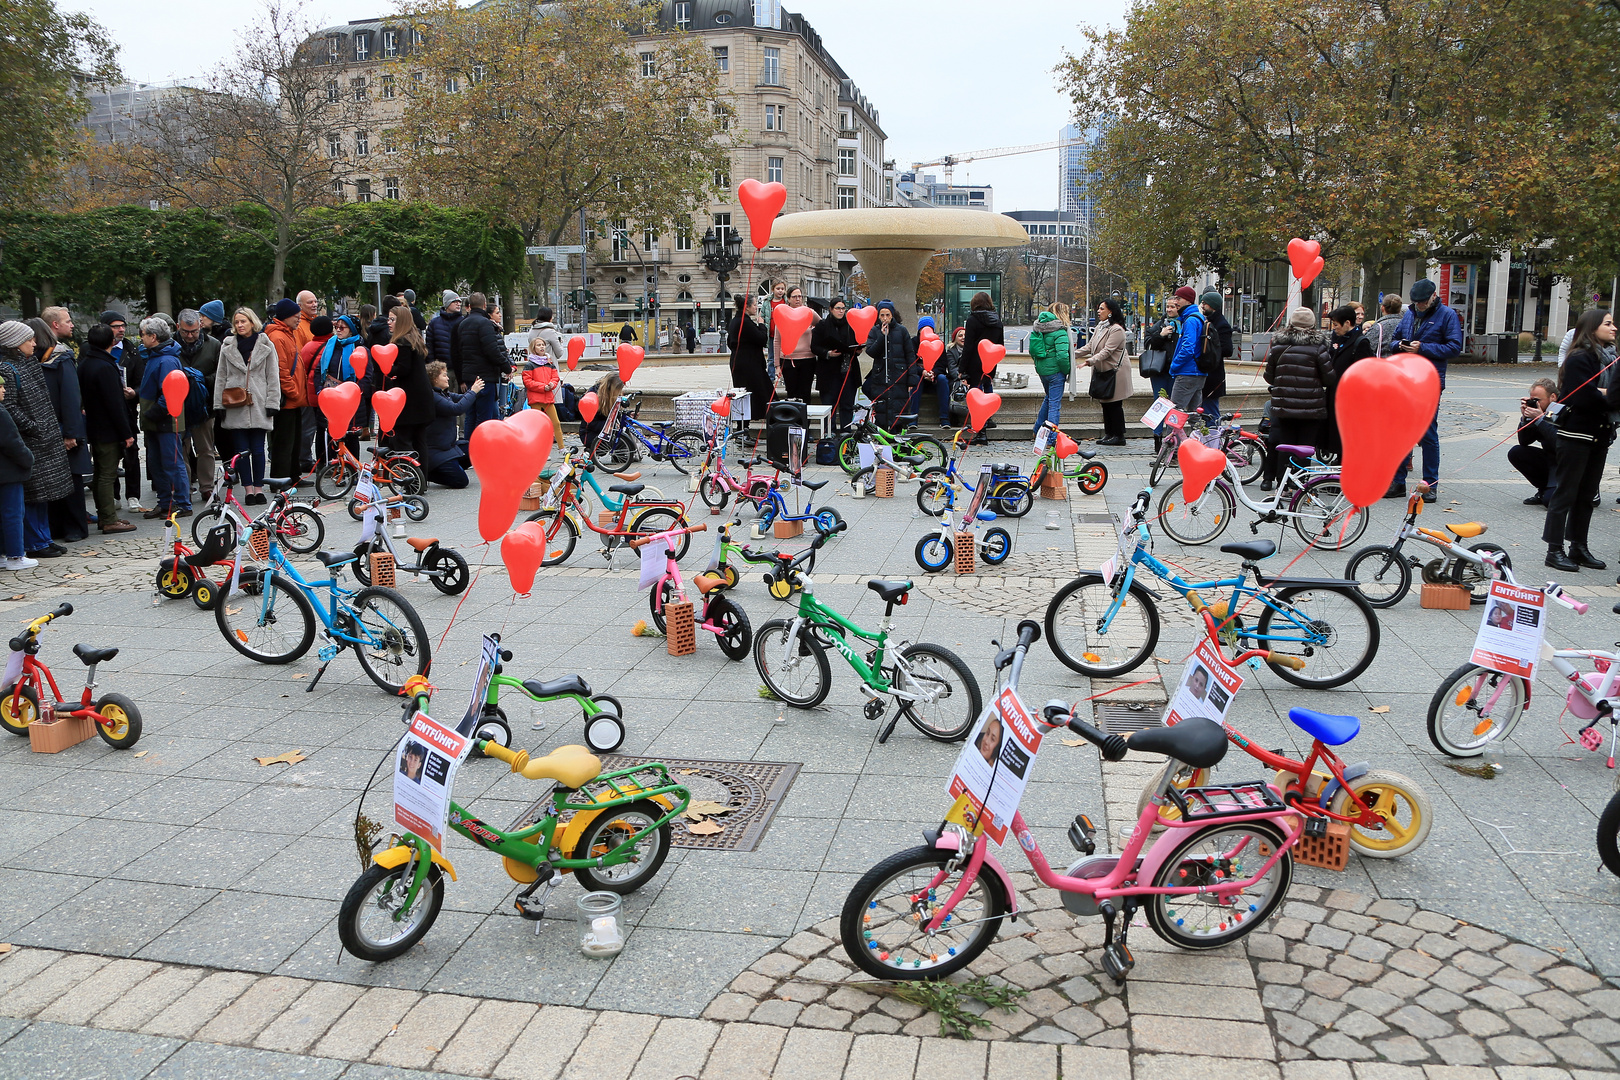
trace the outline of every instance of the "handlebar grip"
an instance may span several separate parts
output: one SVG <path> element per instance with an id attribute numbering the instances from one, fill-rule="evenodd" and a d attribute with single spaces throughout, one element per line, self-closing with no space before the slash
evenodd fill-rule
<path id="1" fill-rule="evenodd" d="M 707 522 L 700 522 L 691 526 L 686 530 L 690 533 L 694 533 L 705 532 L 707 529 Z"/>
<path id="2" fill-rule="evenodd" d="M 510 765 L 513 772 L 519 772 L 527 762 L 528 755 L 526 751 L 514 751 L 493 741 L 479 740 L 477 744 L 482 753 L 490 757 L 506 762 Z M 520 753 L 523 759 L 521 765 L 518 760 Z"/>
<path id="3" fill-rule="evenodd" d="M 51 614 L 52 618 L 64 617 L 72 614 L 74 610 L 72 604 L 64 602 L 55 609 Z"/>
<path id="4" fill-rule="evenodd" d="M 1296 656 L 1280 654 L 1274 651 L 1268 651 L 1265 655 L 1266 661 L 1271 664 L 1289 668 L 1296 671 L 1301 670 L 1306 666 L 1304 658 Z"/>
<path id="5" fill-rule="evenodd" d="M 1020 622 L 1018 628 L 1018 645 L 1026 649 L 1032 644 L 1039 641 L 1041 636 L 1041 625 L 1034 620 L 1026 619 Z"/>
<path id="6" fill-rule="evenodd" d="M 1090 724 L 1075 717 L 1071 717 L 1068 726 L 1074 732 L 1099 747 L 1107 761 L 1118 761 L 1123 759 L 1129 746 L 1123 736 L 1116 734 L 1106 734 Z"/>
<path id="7" fill-rule="evenodd" d="M 12 651 L 21 651 L 27 647 L 29 637 L 25 636 L 15 637 L 11 638 L 8 643 L 9 647 Z"/>

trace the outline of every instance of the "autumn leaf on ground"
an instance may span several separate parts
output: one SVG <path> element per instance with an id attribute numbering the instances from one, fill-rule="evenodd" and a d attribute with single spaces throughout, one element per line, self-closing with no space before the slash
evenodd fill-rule
<path id="1" fill-rule="evenodd" d="M 0 943 L 0 955 L 1 955 L 11 952 L 12 946 L 10 943 Z"/>
<path id="2" fill-rule="evenodd" d="M 1370 708 L 1370 712 L 1377 714 L 1387 713 L 1390 711 L 1390 707 L 1386 705 L 1381 705 L 1379 706 L 1374 706 Z"/>
<path id="3" fill-rule="evenodd" d="M 25 594 L 16 594 L 9 597 L 10 601 L 20 601 L 26 598 Z"/>
<path id="4" fill-rule="evenodd" d="M 707 816 L 715 816 L 732 812 L 737 808 L 709 800 L 693 801 L 684 812 L 687 817 L 695 821 L 701 820 Z"/>
<path id="5" fill-rule="evenodd" d="M 708 820 L 702 820 L 687 826 L 687 832 L 696 835 L 714 835 L 723 832 L 723 826 Z"/>
<path id="6" fill-rule="evenodd" d="M 695 769 L 682 769 L 676 771 L 681 775 L 691 775 L 695 774 L 699 771 Z"/>
<path id="7" fill-rule="evenodd" d="M 227 606 L 226 611 L 227 615 L 232 615 L 239 614 L 242 609 L 239 607 L 231 607 Z"/>
<path id="8" fill-rule="evenodd" d="M 1086 740 L 1082 739 L 1068 739 L 1060 739 L 1063 745 L 1070 746 L 1081 746 L 1086 744 Z"/>
<path id="9" fill-rule="evenodd" d="M 308 673 L 302 672 L 291 674 L 290 678 L 295 679 L 301 679 L 307 677 Z"/>
<path id="10" fill-rule="evenodd" d="M 147 755 L 150 751 L 145 750 L 137 752 L 132 756 L 137 759 Z"/>
<path id="11" fill-rule="evenodd" d="M 296 764 L 307 759 L 302 749 L 297 751 L 290 751 L 277 756 L 269 757 L 254 757 L 260 766 L 266 766 L 277 763 Z"/>

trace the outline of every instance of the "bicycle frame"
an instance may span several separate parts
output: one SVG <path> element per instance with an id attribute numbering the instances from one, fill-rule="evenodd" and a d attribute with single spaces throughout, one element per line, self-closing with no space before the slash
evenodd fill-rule
<path id="1" fill-rule="evenodd" d="M 882 673 L 889 633 L 894 629 L 894 622 L 887 615 L 875 633 L 861 628 L 837 612 L 821 604 L 813 595 L 813 584 L 807 576 L 801 575 L 803 586 L 800 596 L 799 612 L 786 638 L 786 650 L 791 651 L 802 627 L 809 626 L 813 632 L 820 631 L 825 639 L 849 664 L 866 685 L 876 691 L 910 701 L 915 695 L 893 689 Z M 858 641 L 873 643 L 870 664 L 858 653 L 845 635 L 852 635 Z M 785 663 L 789 657 L 785 651 L 783 659 Z"/>

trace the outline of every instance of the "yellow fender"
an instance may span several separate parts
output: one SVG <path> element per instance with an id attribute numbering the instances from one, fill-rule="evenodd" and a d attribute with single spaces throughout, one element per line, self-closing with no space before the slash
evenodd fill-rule
<path id="1" fill-rule="evenodd" d="M 377 864 L 390 869 L 396 868 L 407 863 L 413 855 L 413 849 L 404 845 L 400 845 L 386 850 L 375 855 L 373 861 Z M 455 869 L 449 861 L 435 851 L 431 855 L 432 862 L 448 873 L 453 882 L 458 880 Z"/>
<path id="2" fill-rule="evenodd" d="M 571 857 L 585 828 L 602 813 L 609 812 L 612 808 L 600 811 L 577 811 L 564 827 L 560 836 L 555 839 L 555 848 Z M 651 796 L 649 800 L 654 802 L 668 810 L 672 810 L 677 803 L 670 795 Z"/>

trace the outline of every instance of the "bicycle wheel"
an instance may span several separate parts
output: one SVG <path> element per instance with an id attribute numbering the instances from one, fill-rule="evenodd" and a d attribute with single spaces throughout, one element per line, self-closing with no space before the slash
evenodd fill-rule
<path id="1" fill-rule="evenodd" d="M 1044 620 L 1047 643 L 1058 660 L 1072 671 L 1093 678 L 1112 678 L 1133 670 L 1149 659 L 1160 635 L 1160 620 L 1154 599 L 1144 586 L 1134 580 L 1129 590 L 1118 597 L 1118 609 L 1111 584 L 1097 574 L 1083 574 L 1060 589 L 1048 604 Z"/>
<path id="2" fill-rule="evenodd" d="M 590 447 L 590 457 L 593 464 L 604 471 L 615 474 L 624 471 L 632 462 L 634 455 L 634 444 L 630 436 L 622 431 L 598 438 Z"/>
<path id="3" fill-rule="evenodd" d="M 653 828 L 665 814 L 664 809 L 650 799 L 638 801 L 603 811 L 585 827 L 572 852 L 573 859 L 601 858 L 618 848 L 644 830 L 652 829 L 637 842 L 624 862 L 609 865 L 580 868 L 574 871 L 586 888 L 624 894 L 632 893 L 652 878 L 662 866 L 670 851 L 672 830 L 669 822 Z"/>
<path id="4" fill-rule="evenodd" d="M 1338 551 L 1356 543 L 1366 531 L 1370 514 L 1363 508 L 1356 507 L 1343 492 L 1337 477 L 1323 477 L 1307 483 L 1294 498 L 1291 504 L 1293 527 L 1305 543 L 1324 550 Z"/>
<path id="5" fill-rule="evenodd" d="M 1351 800 L 1351 792 L 1383 820 L 1381 826 L 1352 824 L 1349 839 L 1351 846 L 1364 857 L 1387 859 L 1409 854 L 1421 846 L 1431 829 L 1433 817 L 1428 797 L 1422 788 L 1403 775 L 1382 770 L 1373 770 L 1348 781 L 1349 793 L 1341 788 L 1330 802 L 1329 811 L 1347 817 L 1357 812 Z"/>
<path id="6" fill-rule="evenodd" d="M 1410 588 L 1412 576 L 1410 566 L 1396 548 L 1384 545 L 1372 545 L 1358 550 L 1346 566 L 1345 577 L 1358 583 L 1358 590 L 1372 608 L 1381 609 L 1393 607 L 1406 596 Z"/>
<path id="7" fill-rule="evenodd" d="M 684 474 L 688 473 L 701 463 L 707 451 L 707 441 L 703 432 L 695 428 L 686 427 L 673 430 L 667 434 L 668 443 L 665 447 L 665 457 L 676 470 Z"/>
<path id="8" fill-rule="evenodd" d="M 997 566 L 1006 560 L 1012 551 L 1012 541 L 1009 533 L 999 526 L 987 529 L 979 551 L 980 558 L 988 565 Z"/>
<path id="9" fill-rule="evenodd" d="M 1343 685 L 1361 675 L 1375 658 L 1380 642 L 1380 625 L 1375 613 L 1358 590 L 1345 587 L 1298 586 L 1279 590 L 1270 596 L 1274 604 L 1266 604 L 1255 626 L 1259 639 L 1244 635 L 1255 647 L 1306 659 L 1302 671 L 1274 664 L 1270 668 L 1284 680 L 1300 687 L 1322 689 Z M 1286 640 L 1266 640 L 1273 633 Z"/>
<path id="10" fill-rule="evenodd" d="M 1176 458 L 1176 440 L 1166 436 L 1162 441 L 1160 448 L 1150 462 L 1149 486 L 1156 487 L 1162 479 L 1164 474 Z"/>
<path id="11" fill-rule="evenodd" d="M 299 554 L 310 554 L 320 549 L 325 537 L 324 519 L 319 513 L 306 506 L 291 506 L 283 513 L 277 532 L 278 542 L 289 551 Z"/>
<path id="12" fill-rule="evenodd" d="M 421 495 L 427 485 L 425 475 L 418 466 L 403 460 L 393 460 L 387 464 L 388 476 L 381 482 L 398 495 Z"/>
<path id="13" fill-rule="evenodd" d="M 942 978 L 968 966 L 990 945 L 998 933 L 1008 903 L 1002 882 L 995 873 L 982 870 L 934 935 L 925 934 L 923 928 L 963 881 L 963 867 L 946 871 L 956 852 L 920 846 L 896 854 L 880 862 L 860 878 L 846 899 L 840 917 L 840 938 L 846 954 L 859 968 L 878 979 L 911 981 Z"/>
<path id="14" fill-rule="evenodd" d="M 358 545 L 353 549 L 357 559 L 345 565 L 353 572 L 356 579 L 362 586 L 368 586 L 372 584 L 369 555 L 374 552 L 380 553 L 386 551 L 379 539 L 372 542 Z"/>
<path id="15" fill-rule="evenodd" d="M 429 514 L 430 507 L 426 499 L 419 495 L 402 496 L 402 508 L 406 517 L 413 522 L 420 522 L 426 519 Z"/>
<path id="16" fill-rule="evenodd" d="M 352 599 L 352 610 L 358 626 L 353 636 L 361 640 L 353 646 L 357 658 L 364 672 L 384 691 L 397 696 L 411 675 L 427 675 L 431 662 L 431 644 L 419 616 L 407 600 L 393 589 L 374 586 L 361 589 Z"/>
<path id="17" fill-rule="evenodd" d="M 1163 940 L 1186 950 L 1218 949 L 1260 927 L 1285 897 L 1292 880 L 1293 857 L 1285 850 L 1257 880 L 1240 891 L 1219 894 L 1205 890 L 1248 879 L 1276 854 L 1286 839 L 1282 831 L 1265 821 L 1199 828 L 1179 844 L 1159 868 L 1151 885 L 1155 888 L 1200 888 L 1199 893 L 1178 895 L 1152 894 L 1145 906 L 1148 924 Z"/>
<path id="18" fill-rule="evenodd" d="M 895 690 L 916 695 L 915 699 L 905 703 L 901 708 L 909 721 L 928 738 L 943 742 L 956 742 L 966 737 L 982 710 L 982 698 L 979 686 L 970 668 L 953 652 L 939 645 L 919 642 L 902 649 L 895 665 L 891 683 Z"/>
<path id="19" fill-rule="evenodd" d="M 852 476 L 860 470 L 858 443 L 854 435 L 846 435 L 839 442 L 837 450 L 838 463 L 845 473 Z"/>
<path id="20" fill-rule="evenodd" d="M 398 957 L 414 946 L 430 929 L 442 908 L 444 893 L 443 875 L 437 865 L 431 865 L 410 914 L 400 919 L 398 912 L 410 885 L 405 872 L 414 866 L 411 860 L 392 869 L 373 863 L 352 885 L 341 904 L 338 927 L 341 942 L 346 950 L 361 960 L 380 962 Z"/>
<path id="21" fill-rule="evenodd" d="M 665 613 L 669 604 L 676 602 L 677 595 L 673 579 L 664 578 L 656 587 L 648 590 L 650 616 L 659 633 L 667 633 L 666 617 Z"/>
<path id="22" fill-rule="evenodd" d="M 219 597 L 214 604 L 217 625 L 226 641 L 241 654 L 260 663 L 285 664 L 297 660 L 310 648 L 315 636 L 316 618 L 309 599 L 303 592 L 280 574 L 269 572 L 267 585 L 264 574 L 243 572 L 237 592 Z"/>
<path id="23" fill-rule="evenodd" d="M 718 597 L 710 603 L 707 610 L 709 621 L 723 630 L 716 635 L 717 643 L 726 657 L 734 661 L 740 661 L 746 658 L 751 650 L 753 633 L 746 611 L 727 597 Z"/>
<path id="24" fill-rule="evenodd" d="M 457 595 L 465 590 L 470 580 L 470 568 L 464 557 L 454 549 L 440 548 L 426 559 L 426 568 L 438 575 L 429 579 L 437 590 L 446 595 Z"/>
<path id="25" fill-rule="evenodd" d="M 552 566 L 566 561 L 573 551 L 579 535 L 579 529 L 570 514 L 552 508 L 539 511 L 529 516 L 526 521 L 541 523 L 547 537 L 542 559 L 542 566 Z M 553 518 L 561 519 L 554 523 Z"/>
<path id="26" fill-rule="evenodd" d="M 835 509 L 828 508 L 815 512 L 813 520 L 816 531 L 824 536 L 830 535 L 844 522 L 841 516 Z"/>
<path id="27" fill-rule="evenodd" d="M 925 572 L 932 573 L 942 572 L 951 564 L 954 555 L 953 544 L 948 535 L 943 535 L 938 531 L 933 531 L 919 538 L 914 551 L 914 556 L 918 564 Z"/>
<path id="28" fill-rule="evenodd" d="M 1452 560 L 1453 567 L 1451 581 L 1469 588 L 1471 605 L 1483 605 L 1489 597 L 1490 583 L 1494 578 L 1489 569 L 1462 558 Z M 1488 552 L 1500 557 L 1499 565 L 1511 570 L 1511 560 L 1505 549 L 1491 542 L 1481 542 L 1469 546 L 1468 550 L 1475 552 Z"/>
<path id="29" fill-rule="evenodd" d="M 830 690 L 831 672 L 825 649 L 808 629 L 801 629 L 796 646 L 790 644 L 791 620 L 773 619 L 764 624 L 755 632 L 752 651 L 757 670 L 768 688 L 780 700 L 795 707 L 809 709 L 824 701 Z"/>
<path id="30" fill-rule="evenodd" d="M 1440 685 L 1431 700 L 1427 715 L 1428 734 L 1435 747 L 1451 757 L 1463 758 L 1481 755 L 1488 744 L 1509 735 L 1529 704 L 1528 687 L 1523 679 L 1470 664 L 1464 664 L 1453 671 Z"/>
<path id="31" fill-rule="evenodd" d="M 918 468 L 944 467 L 949 459 L 949 454 L 943 443 L 935 437 L 926 435 L 912 435 L 909 440 L 911 446 L 907 456 L 921 456 L 923 460 L 919 464 Z"/>
<path id="32" fill-rule="evenodd" d="M 1090 495 L 1097 494 L 1103 490 L 1108 480 L 1108 471 L 1106 465 L 1100 462 L 1093 462 L 1080 469 L 1074 479 L 1078 488 L 1083 494 Z"/>
<path id="33" fill-rule="evenodd" d="M 155 578 L 158 591 L 166 598 L 179 599 L 189 596 L 194 589 L 196 577 L 187 565 L 174 557 L 163 559 Z"/>
<path id="34" fill-rule="evenodd" d="M 322 498 L 336 500 L 346 499 L 353 491 L 358 479 L 358 473 L 341 460 L 333 460 L 317 471 L 315 484 L 317 492 Z"/>
<path id="35" fill-rule="evenodd" d="M 699 484 L 699 495 L 704 504 L 714 509 L 724 509 L 730 500 L 730 491 L 721 480 L 712 475 L 703 477 Z"/>
<path id="36" fill-rule="evenodd" d="M 1600 857 L 1604 865 L 1611 873 L 1620 876 L 1620 792 L 1617 792 L 1610 800 L 1600 816 L 1598 824 L 1597 846 Z"/>
<path id="37" fill-rule="evenodd" d="M 917 506 L 924 515 L 936 518 L 947 508 L 952 505 L 952 484 L 945 470 L 936 468 L 928 470 L 921 474 L 916 497 Z"/>
<path id="38" fill-rule="evenodd" d="M 230 536 L 230 546 L 234 548 L 237 540 L 237 532 L 234 521 L 224 515 L 224 510 L 216 508 L 199 513 L 192 519 L 191 533 L 195 546 L 200 549 L 204 544 L 209 533 L 214 527 L 222 523 L 232 524 Z"/>
<path id="39" fill-rule="evenodd" d="M 636 537 L 665 532 L 685 527 L 685 522 L 681 514 L 673 508 L 660 506 L 642 511 L 629 528 Z M 690 533 L 683 533 L 671 540 L 677 562 L 686 556 L 690 544 Z"/>
<path id="40" fill-rule="evenodd" d="M 132 700 L 121 694 L 111 693 L 103 696 L 93 704 L 94 710 L 104 718 L 106 723 L 97 725 L 98 733 L 106 743 L 116 749 L 124 749 L 133 746 L 140 738 L 142 731 L 142 719 L 138 708 Z"/>
<path id="41" fill-rule="evenodd" d="M 999 512 L 1016 519 L 1026 516 L 1031 510 L 1034 504 L 1033 495 L 1026 481 L 1006 482 L 998 486 L 990 501 L 998 501 L 1002 509 Z"/>
<path id="42" fill-rule="evenodd" d="M 1246 486 L 1259 480 L 1263 475 L 1265 463 L 1265 447 L 1261 441 L 1240 438 L 1227 449 L 1227 456 L 1238 476 L 1240 483 Z"/>
<path id="43" fill-rule="evenodd" d="M 0 726 L 15 735 L 26 736 L 28 726 L 36 721 L 40 716 L 38 691 L 32 686 L 25 685 L 14 691 L 12 687 L 6 687 L 0 695 Z"/>
<path id="44" fill-rule="evenodd" d="M 1236 503 L 1233 495 L 1223 484 L 1211 482 L 1197 502 L 1185 502 L 1182 482 L 1178 481 L 1165 490 L 1159 501 L 1157 520 L 1169 537 L 1186 546 L 1195 546 L 1210 543 L 1225 531 L 1236 511 Z"/>

